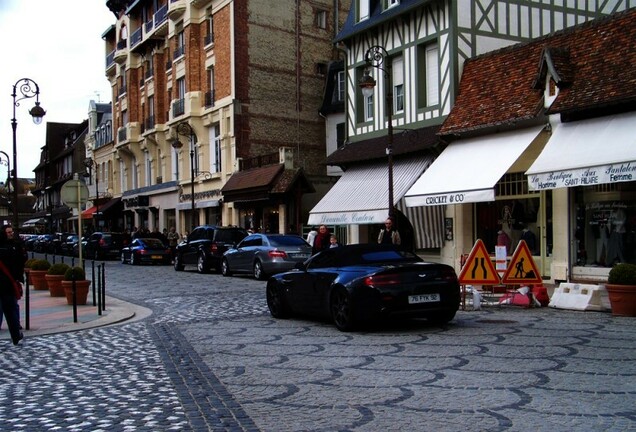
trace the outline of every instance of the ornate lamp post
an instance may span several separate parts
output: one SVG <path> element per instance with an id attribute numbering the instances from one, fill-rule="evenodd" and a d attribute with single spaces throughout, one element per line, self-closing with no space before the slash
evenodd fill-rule
<path id="1" fill-rule="evenodd" d="M 195 200 L 194 185 L 196 173 L 194 163 L 195 151 L 194 147 L 196 136 L 190 124 L 186 122 L 181 122 L 176 127 L 177 136 L 172 143 L 172 147 L 178 150 L 182 148 L 183 144 L 179 138 L 179 134 L 189 138 L 190 142 L 190 156 L 191 178 L 191 225 L 190 232 L 196 227 L 195 208 Z"/>
<path id="2" fill-rule="evenodd" d="M 99 174 L 97 168 L 97 164 L 94 159 L 90 158 L 86 158 L 84 161 L 84 165 L 88 170 L 88 177 L 92 179 L 93 168 L 95 168 L 95 201 L 94 203 L 96 208 L 93 216 L 95 228 L 95 230 L 99 230 L 99 215 L 100 217 L 99 210 Z"/>
<path id="3" fill-rule="evenodd" d="M 34 124 L 40 124 L 46 112 L 40 105 L 39 98 L 40 91 L 37 83 L 29 78 L 22 78 L 14 84 L 12 93 L 13 103 L 13 117 L 11 121 L 12 126 L 13 144 L 13 170 L 12 174 L 13 182 L 13 197 L 12 201 L 13 213 L 13 228 L 16 233 L 19 229 L 18 191 L 17 154 L 17 142 L 16 133 L 17 127 L 16 112 L 16 108 L 21 100 L 36 97 L 35 106 L 28 112 L 33 118 Z"/>
<path id="4" fill-rule="evenodd" d="M 392 122 L 393 100 L 392 75 L 392 65 L 387 52 L 382 46 L 372 46 L 365 52 L 365 61 L 367 65 L 364 74 L 358 83 L 365 98 L 371 97 L 374 93 L 376 82 L 370 74 L 370 68 L 373 67 L 383 72 L 387 82 L 386 97 L 386 105 L 388 121 L 388 141 L 386 151 L 388 162 L 388 192 L 389 196 L 388 209 L 389 217 L 393 218 L 394 214 L 394 198 L 393 175 L 393 159 L 392 155 L 393 147 L 393 127 Z M 385 65 L 385 59 L 388 60 Z"/>

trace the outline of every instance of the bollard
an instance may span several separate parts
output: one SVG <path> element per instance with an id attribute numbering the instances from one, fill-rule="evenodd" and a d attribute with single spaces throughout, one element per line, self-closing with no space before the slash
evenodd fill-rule
<path id="1" fill-rule="evenodd" d="M 96 290 L 97 290 L 95 278 L 95 264 L 93 260 L 91 267 L 92 279 L 92 290 L 93 302 L 93 306 L 97 305 L 96 304 Z"/>
<path id="2" fill-rule="evenodd" d="M 25 275 L 25 286 L 24 290 L 25 304 L 25 310 L 24 314 L 25 318 L 25 329 L 28 330 L 30 329 L 30 312 L 29 283 L 29 279 L 28 275 Z"/>
<path id="3" fill-rule="evenodd" d="M 98 265 L 97 282 L 97 299 L 98 315 L 102 315 L 101 293 L 101 266 Z"/>
<path id="4" fill-rule="evenodd" d="M 73 302 L 72 300 L 73 306 L 73 322 L 76 323 L 78 322 L 77 300 L 77 293 L 75 276 L 72 280 L 72 296 Z"/>
<path id="5" fill-rule="evenodd" d="M 106 292 L 105 285 L 105 263 L 102 263 L 102 284 L 101 288 L 102 298 L 102 309 L 105 310 L 106 310 L 105 292 Z"/>

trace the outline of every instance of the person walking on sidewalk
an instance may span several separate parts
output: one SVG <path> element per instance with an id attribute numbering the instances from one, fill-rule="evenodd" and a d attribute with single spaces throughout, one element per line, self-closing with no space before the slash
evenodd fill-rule
<path id="1" fill-rule="evenodd" d="M 4 225 L 0 232 L 0 304 L 10 332 L 13 344 L 16 346 L 23 337 L 20 325 L 19 309 L 18 300 L 22 294 L 22 285 L 24 281 L 24 265 L 26 261 L 26 255 L 24 250 L 18 242 L 13 239 L 13 228 L 8 225 Z"/>
<path id="2" fill-rule="evenodd" d="M 393 224 L 393 218 L 387 218 L 385 222 L 385 228 L 381 230 L 378 236 L 378 244 L 388 244 L 401 245 L 401 239 L 398 231 L 394 229 Z"/>

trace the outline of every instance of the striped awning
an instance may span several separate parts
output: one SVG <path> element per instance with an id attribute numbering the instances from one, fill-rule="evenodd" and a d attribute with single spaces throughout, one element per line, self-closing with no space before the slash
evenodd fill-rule
<path id="1" fill-rule="evenodd" d="M 395 205 L 408 219 L 411 223 L 414 229 L 416 249 L 430 249 L 443 247 L 445 239 L 445 228 L 444 224 L 445 206 L 429 206 L 407 207 L 403 198 Z"/>

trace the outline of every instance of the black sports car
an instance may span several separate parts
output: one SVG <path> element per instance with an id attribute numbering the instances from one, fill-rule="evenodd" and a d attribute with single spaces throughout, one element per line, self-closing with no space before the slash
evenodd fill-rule
<path id="1" fill-rule="evenodd" d="M 156 238 L 136 238 L 129 245 L 121 249 L 121 262 L 124 263 L 128 262 L 133 265 L 144 263 L 170 264 L 171 260 L 171 252 L 170 248 L 162 243 L 162 241 Z"/>
<path id="2" fill-rule="evenodd" d="M 356 244 L 329 249 L 315 255 L 291 271 L 275 275 L 268 279 L 266 290 L 267 303 L 272 316 L 276 318 L 286 318 L 294 314 L 312 315 L 332 319 L 338 329 L 342 331 L 351 331 L 363 323 L 384 317 L 402 316 L 416 318 L 425 318 L 436 323 L 445 323 L 453 319 L 460 305 L 460 289 L 457 275 L 452 267 L 444 264 L 424 262 L 416 255 L 393 245 L 369 244 Z"/>

